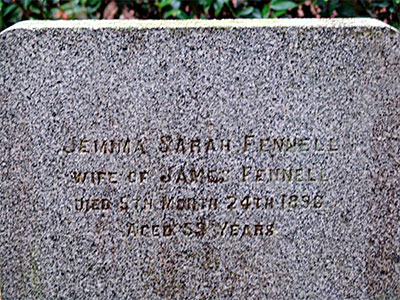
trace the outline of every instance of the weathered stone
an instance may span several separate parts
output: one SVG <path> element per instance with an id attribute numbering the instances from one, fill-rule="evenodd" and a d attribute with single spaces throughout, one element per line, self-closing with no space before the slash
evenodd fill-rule
<path id="1" fill-rule="evenodd" d="M 352 20 L 143 21 L 22 22 L 0 34 L 0 250 L 2 300 L 20 299 L 398 299 L 400 295 L 400 40 L 398 31 L 376 20 L 356 19 Z"/>

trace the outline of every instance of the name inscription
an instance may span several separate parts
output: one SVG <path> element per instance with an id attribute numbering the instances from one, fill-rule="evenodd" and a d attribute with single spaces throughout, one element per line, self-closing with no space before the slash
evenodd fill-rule
<path id="1" fill-rule="evenodd" d="M 244 135 L 241 141 L 234 143 L 232 139 L 210 138 L 206 139 L 194 138 L 186 138 L 179 136 L 163 135 L 154 141 L 146 138 L 131 139 L 130 137 L 111 139 L 106 138 L 102 139 L 77 138 L 73 136 L 67 145 L 63 146 L 62 151 L 67 154 L 78 152 L 84 154 L 126 154 L 145 154 L 150 151 L 171 154 L 194 154 L 227 153 L 248 153 L 251 151 L 256 151 L 262 153 L 266 153 L 281 152 L 279 153 L 296 152 L 332 153 L 338 151 L 335 138 L 331 138 L 324 142 L 317 138 L 284 138 L 260 137 L 253 135 Z"/>
<path id="2" fill-rule="evenodd" d="M 304 184 L 312 185 L 329 183 L 332 179 L 322 166 L 291 164 L 284 161 L 279 166 L 279 161 L 291 155 L 323 155 L 327 157 L 339 152 L 338 139 L 334 138 L 327 139 L 287 137 L 269 137 L 247 134 L 239 139 L 210 137 L 204 138 L 190 138 L 166 134 L 162 134 L 157 138 L 82 138 L 72 137 L 61 148 L 61 152 L 67 157 L 71 155 L 95 156 L 112 155 L 126 157 L 130 155 L 143 156 L 153 155 L 160 158 L 157 167 L 141 162 L 131 168 L 119 166 L 104 168 L 89 167 L 69 170 L 70 183 L 77 188 L 90 188 L 93 194 L 71 199 L 71 205 L 74 211 L 85 215 L 98 212 L 126 214 L 130 217 L 135 216 L 135 221 L 126 220 L 123 236 L 127 238 L 171 237 L 176 235 L 200 238 L 211 234 L 214 238 L 262 238 L 275 236 L 276 224 L 274 212 L 280 213 L 323 209 L 327 201 L 325 193 L 312 186 L 312 192 L 304 190 Z M 207 216 L 212 212 L 222 217 L 236 213 L 258 212 L 267 213 L 270 218 L 250 222 L 248 218 L 239 218 L 235 221 L 217 221 Z M 175 219 L 161 222 L 137 220 L 144 211 L 156 213 L 172 213 Z M 209 163 L 199 163 L 199 157 L 206 160 L 211 157 L 215 161 L 215 156 L 221 161 L 234 157 L 235 164 L 219 166 Z M 217 187 L 217 192 L 193 196 L 188 192 L 186 196 L 184 190 L 202 190 L 202 185 L 206 188 Z M 261 192 L 257 190 L 253 192 L 248 188 L 247 194 L 239 190 L 241 185 L 269 190 Z M 112 194 L 104 191 L 107 186 L 120 191 Z M 259 158 L 258 163 L 250 163 L 248 157 Z M 188 220 L 178 214 L 184 212 L 193 218 Z M 181 196 L 171 192 L 177 187 Z M 144 192 L 142 187 L 151 187 L 148 192 Z M 295 189 L 296 184 L 301 184 L 301 189 Z M 227 193 L 226 186 L 232 186 Z M 141 193 L 135 192 L 141 186 Z"/>

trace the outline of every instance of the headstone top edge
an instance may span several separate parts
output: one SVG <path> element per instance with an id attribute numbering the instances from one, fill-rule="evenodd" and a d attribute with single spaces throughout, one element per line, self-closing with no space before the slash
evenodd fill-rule
<path id="1" fill-rule="evenodd" d="M 0 33 L 2 34 L 9 31 L 20 29 L 28 30 L 45 29 L 53 29 L 57 28 L 62 29 L 144 29 L 167 28 L 247 28 L 260 27 L 295 28 L 354 28 L 358 27 L 363 28 L 388 28 L 396 32 L 400 31 L 379 20 L 370 18 L 338 18 L 336 19 L 234 19 L 212 20 L 61 20 L 39 21 L 34 20 L 24 21 L 17 23 Z"/>

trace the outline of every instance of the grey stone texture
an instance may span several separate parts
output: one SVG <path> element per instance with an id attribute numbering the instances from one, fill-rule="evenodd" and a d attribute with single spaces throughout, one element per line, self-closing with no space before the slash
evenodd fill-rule
<path id="1" fill-rule="evenodd" d="M 22 22 L 0 34 L 0 257 L 2 299 L 230 299 L 400 299 L 400 32 L 378 21 L 365 19 L 349 20 L 133 21 Z"/>

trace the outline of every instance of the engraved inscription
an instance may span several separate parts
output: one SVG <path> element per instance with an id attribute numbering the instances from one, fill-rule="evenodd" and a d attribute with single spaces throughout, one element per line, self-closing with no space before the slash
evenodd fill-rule
<path id="1" fill-rule="evenodd" d="M 305 212 L 313 213 L 326 208 L 329 198 L 323 189 L 319 191 L 318 187 L 328 184 L 333 180 L 326 170 L 327 164 L 314 165 L 309 163 L 309 158 L 315 155 L 322 155 L 327 159 L 340 151 L 338 138 L 321 139 L 314 137 L 272 137 L 246 134 L 239 138 L 227 137 L 216 134 L 203 138 L 161 133 L 158 137 L 104 137 L 100 138 L 72 137 L 61 148 L 61 152 L 67 157 L 74 155 L 83 155 L 88 159 L 93 156 L 108 159 L 112 156 L 120 157 L 124 163 L 113 163 L 97 168 L 89 164 L 67 171 L 72 188 L 80 189 L 83 196 L 71 198 L 71 206 L 76 213 L 85 216 L 92 214 L 120 214 L 128 221 L 121 225 L 124 238 L 168 238 L 176 236 L 187 238 L 202 238 L 206 236 L 218 239 L 271 238 L 279 231 L 278 215 Z M 168 219 L 152 219 L 147 216 L 168 214 Z M 206 163 L 210 157 L 215 161 L 220 161 L 222 165 Z M 293 156 L 308 158 L 302 166 L 302 159 L 291 160 Z M 132 154 L 140 162 L 133 164 L 129 158 Z M 150 157 L 156 157 L 156 163 L 148 163 Z M 314 187 L 309 191 L 304 188 L 310 185 Z M 147 217 L 141 217 L 144 212 Z"/>

